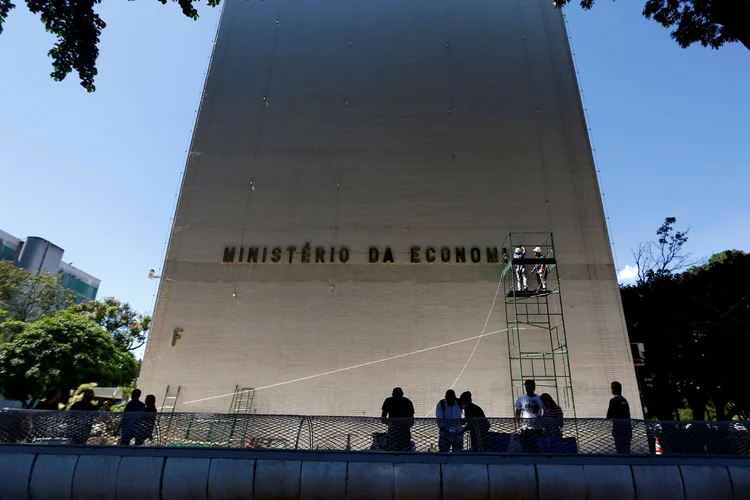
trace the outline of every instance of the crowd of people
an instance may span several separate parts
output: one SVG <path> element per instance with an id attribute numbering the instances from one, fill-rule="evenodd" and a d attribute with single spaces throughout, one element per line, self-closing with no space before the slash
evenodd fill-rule
<path id="1" fill-rule="evenodd" d="M 473 402 L 471 392 L 465 391 L 457 398 L 454 390 L 449 389 L 435 407 L 436 420 L 439 429 L 438 442 L 438 452 L 464 452 L 464 436 L 468 433 L 471 451 L 510 451 L 493 449 L 491 424 L 481 407 Z M 517 439 L 523 452 L 536 453 L 542 451 L 539 446 L 540 438 L 563 438 L 564 412 L 549 393 L 536 394 L 536 384 L 534 380 L 525 380 L 525 393 L 518 397 L 515 403 L 515 427 Z M 414 406 L 400 387 L 396 387 L 382 405 L 381 419 L 389 427 L 380 448 L 390 451 L 415 451 L 411 437 L 411 429 L 414 425 Z M 134 389 L 118 423 L 119 445 L 128 447 L 132 442 L 137 446 L 143 445 L 147 439 L 153 439 L 157 412 L 154 395 L 147 395 L 144 403 L 140 400 L 142 393 L 139 389 Z M 622 385 L 618 382 L 611 382 L 612 397 L 605 418 L 613 420 L 612 430 L 617 454 L 629 454 L 632 440 L 631 416 L 628 402 L 622 395 Z M 93 423 L 93 418 L 81 418 L 71 436 L 74 444 L 84 444 L 88 441 Z M 69 410 L 91 412 L 96 411 L 94 390 L 88 389 L 83 392 L 81 400 L 72 404 Z M 50 389 L 34 408 L 44 410 L 57 410 L 61 400 L 60 390 Z"/>
<path id="2" fill-rule="evenodd" d="M 157 409 L 155 405 L 155 396 L 151 394 L 147 395 L 144 403 L 140 399 L 143 392 L 139 389 L 134 389 L 128 402 L 125 406 L 122 417 L 119 422 L 119 446 L 129 446 L 133 441 L 136 446 L 143 445 L 147 439 L 153 439 Z M 81 399 L 70 406 L 69 411 L 110 411 L 111 404 L 103 404 L 100 410 L 94 403 L 95 397 L 94 389 L 85 389 Z M 73 444 L 85 444 L 89 439 L 94 420 L 90 418 L 82 418 L 77 424 L 76 428 L 70 432 Z M 44 397 L 33 408 L 39 410 L 58 410 L 61 400 L 61 393 L 56 387 L 47 391 Z"/>
<path id="3" fill-rule="evenodd" d="M 438 452 L 463 452 L 464 434 L 469 434 L 471 451 L 489 451 L 492 447 L 490 440 L 490 423 L 481 407 L 473 403 L 471 391 L 464 392 L 457 398 L 454 390 L 449 389 L 435 407 L 437 423 L 439 428 Z M 535 380 L 525 380 L 525 393 L 518 397 L 515 404 L 515 425 L 523 452 L 540 453 L 539 442 L 542 437 L 563 437 L 564 415 L 562 409 L 547 392 L 537 396 Z M 414 424 L 414 407 L 401 388 L 395 387 L 391 396 L 384 401 L 381 416 L 389 426 L 385 439 L 385 449 L 392 451 L 412 451 L 411 428 Z M 632 427 L 629 421 L 631 417 L 628 401 L 622 396 L 622 385 L 616 381 L 611 383 L 612 396 L 605 418 L 614 420 L 612 430 L 617 454 L 629 454 L 632 440 Z"/>

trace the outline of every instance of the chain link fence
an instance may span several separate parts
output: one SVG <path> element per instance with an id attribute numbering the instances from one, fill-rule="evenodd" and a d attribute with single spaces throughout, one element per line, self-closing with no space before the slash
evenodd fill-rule
<path id="1" fill-rule="evenodd" d="M 575 419 L 520 421 L 496 418 L 449 420 L 438 421 L 434 418 L 392 419 L 353 417 L 186 413 L 138 413 L 20 410 L 0 410 L 0 443 L 62 444 L 102 446 L 128 446 L 261 448 L 289 450 L 382 451 L 425 453 L 429 452 L 536 453 L 560 455 L 592 454 L 649 455 L 692 455 L 750 456 L 750 434 L 742 422 L 701 422 L 637 420 Z"/>

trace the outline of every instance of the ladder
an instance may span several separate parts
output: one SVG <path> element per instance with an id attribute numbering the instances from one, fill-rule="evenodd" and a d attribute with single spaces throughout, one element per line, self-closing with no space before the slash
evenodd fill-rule
<path id="1" fill-rule="evenodd" d="M 242 388 L 240 391 L 240 386 L 236 385 L 230 408 L 230 413 L 235 415 L 229 439 L 229 446 L 234 447 L 245 447 L 250 427 L 250 417 L 245 417 L 240 415 L 248 415 L 251 410 L 254 397 L 255 388 Z"/>
<path id="2" fill-rule="evenodd" d="M 175 390 L 174 386 L 167 385 L 165 394 L 161 408 L 162 413 L 166 412 L 170 413 L 174 413 L 176 406 L 177 400 L 182 386 L 178 385 Z"/>
<path id="3" fill-rule="evenodd" d="M 245 388 L 239 389 L 239 385 L 235 386 L 234 396 L 231 404 L 230 413 L 235 414 L 246 414 L 250 413 L 254 396 L 254 388 Z"/>

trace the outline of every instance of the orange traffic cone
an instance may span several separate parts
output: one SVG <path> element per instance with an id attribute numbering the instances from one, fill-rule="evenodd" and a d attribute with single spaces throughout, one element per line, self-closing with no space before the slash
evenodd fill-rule
<path id="1" fill-rule="evenodd" d="M 663 451 L 658 437 L 656 437 L 655 440 L 655 454 L 658 455 L 663 455 Z"/>

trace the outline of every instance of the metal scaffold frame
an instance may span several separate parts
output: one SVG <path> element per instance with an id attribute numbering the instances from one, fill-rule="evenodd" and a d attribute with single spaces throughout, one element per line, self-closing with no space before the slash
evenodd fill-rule
<path id="1" fill-rule="evenodd" d="M 503 244 L 503 257 L 505 265 L 502 274 L 508 346 L 511 387 L 514 400 L 525 392 L 523 384 L 526 379 L 535 379 L 538 394 L 545 392 L 552 394 L 567 416 L 575 417 L 576 413 L 563 311 L 560 283 L 552 233 L 513 232 L 508 234 Z M 546 290 L 542 289 L 537 279 L 537 264 L 546 267 Z M 525 258 L 514 258 L 515 248 L 526 248 Z M 522 273 L 525 268 L 527 277 L 527 290 L 523 286 Z M 541 256 L 537 257 L 532 250 L 538 246 L 541 250 Z"/>

